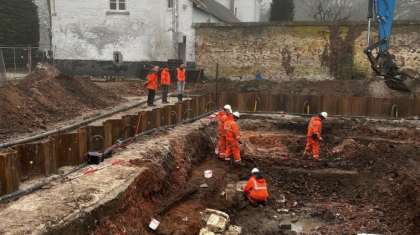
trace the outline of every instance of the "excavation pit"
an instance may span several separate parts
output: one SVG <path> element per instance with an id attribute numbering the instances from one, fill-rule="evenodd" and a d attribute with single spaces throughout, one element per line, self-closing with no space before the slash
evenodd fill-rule
<path id="1" fill-rule="evenodd" d="M 239 167 L 226 165 L 217 159 L 214 150 L 218 137 L 216 120 L 205 119 L 171 129 L 158 131 L 152 135 L 142 137 L 126 148 L 117 150 L 112 159 L 107 159 L 104 164 L 123 158 L 125 163 L 71 182 L 54 182 L 47 188 L 3 206 L 0 210 L 1 221 L 0 232 L 13 234 L 34 231 L 39 234 L 82 234 L 86 232 L 96 234 L 197 234 L 206 225 L 201 213 L 208 208 L 225 212 L 230 215 L 230 224 L 242 227 L 242 234 L 354 234 L 361 233 L 384 234 L 419 234 L 420 203 L 419 199 L 419 123 L 412 121 L 397 121 L 366 119 L 330 118 L 324 122 L 323 134 L 324 140 L 321 144 L 321 163 L 303 159 L 302 152 L 305 145 L 305 130 L 310 119 L 306 117 L 254 114 L 244 116 L 239 122 L 242 139 L 241 153 L 245 166 Z M 248 180 L 254 167 L 258 168 L 267 181 L 269 193 L 267 206 L 255 206 L 247 205 L 243 193 L 237 191 L 240 182 Z M 160 224 L 156 232 L 148 228 L 151 218 L 158 220 Z M 283 221 L 291 224 L 291 230 L 279 228 Z M 213 170 L 212 178 L 204 178 L 205 170 Z M 201 184 L 207 184 L 207 188 L 200 188 Z"/>

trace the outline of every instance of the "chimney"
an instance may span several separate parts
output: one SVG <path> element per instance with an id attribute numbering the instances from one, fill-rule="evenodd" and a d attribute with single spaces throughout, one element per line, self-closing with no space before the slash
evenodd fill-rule
<path id="1" fill-rule="evenodd" d="M 230 9 L 233 14 L 235 14 L 235 0 L 230 0 Z"/>

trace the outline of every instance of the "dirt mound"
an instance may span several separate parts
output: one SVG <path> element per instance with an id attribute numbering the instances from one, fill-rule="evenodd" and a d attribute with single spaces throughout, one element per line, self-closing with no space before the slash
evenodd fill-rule
<path id="1" fill-rule="evenodd" d="M 46 123 L 55 122 L 74 117 L 84 111 L 112 106 L 118 103 L 120 97 L 101 88 L 93 83 L 86 77 L 78 76 L 74 77 L 60 73 L 57 69 L 47 63 L 38 65 L 36 70 L 17 84 L 7 84 L 0 87 L 0 118 L 0 135 L 7 134 L 13 132 L 25 132 L 34 128 L 45 128 Z"/>
<path id="2" fill-rule="evenodd" d="M 338 96 L 361 97 L 369 96 L 374 97 L 411 97 L 412 93 L 394 91 L 388 88 L 381 78 L 367 78 L 362 80 L 337 80 L 311 81 L 304 79 L 299 79 L 287 81 L 254 80 L 250 81 L 219 81 L 218 86 L 218 92 L 253 92 L 258 93 L 281 94 L 306 95 L 325 95 Z M 216 83 L 213 81 L 207 81 L 204 83 L 200 83 L 197 88 L 194 94 L 200 94 L 212 92 L 216 92 Z M 194 83 L 188 83 L 186 86 L 186 91 L 190 92 L 194 89 L 195 85 Z M 173 82 L 172 85 L 176 88 L 176 82 Z"/>

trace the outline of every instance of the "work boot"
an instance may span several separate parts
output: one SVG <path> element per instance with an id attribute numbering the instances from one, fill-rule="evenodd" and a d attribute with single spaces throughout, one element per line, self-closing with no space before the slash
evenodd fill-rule
<path id="1" fill-rule="evenodd" d="M 320 160 L 319 157 L 314 157 L 313 160 L 317 162 L 321 161 Z"/>
<path id="2" fill-rule="evenodd" d="M 152 106 L 152 107 L 157 105 L 153 104 L 150 104 L 147 106 Z"/>
<path id="3" fill-rule="evenodd" d="M 183 98 L 183 94 L 180 94 L 180 100 L 181 102 Z"/>
<path id="4" fill-rule="evenodd" d="M 305 155 L 303 156 L 303 160 L 311 160 L 313 159 L 309 156 Z"/>
<path id="5" fill-rule="evenodd" d="M 231 164 L 230 160 L 226 160 L 225 158 L 225 163 L 226 165 L 230 165 Z"/>
<path id="6" fill-rule="evenodd" d="M 181 101 L 180 94 L 178 94 L 178 102 L 180 102 Z"/>

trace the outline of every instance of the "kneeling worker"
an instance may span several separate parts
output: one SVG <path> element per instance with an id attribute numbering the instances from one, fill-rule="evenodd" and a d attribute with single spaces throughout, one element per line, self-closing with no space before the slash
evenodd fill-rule
<path id="1" fill-rule="evenodd" d="M 238 130 L 238 125 L 236 122 L 237 119 L 239 119 L 240 115 L 237 111 L 232 114 L 234 120 L 230 119 L 226 121 L 224 126 L 226 138 L 226 145 L 225 160 L 226 164 L 230 164 L 230 155 L 233 155 L 236 164 L 241 165 L 241 161 L 239 144 L 242 144 L 241 139 L 241 137 Z"/>
<path id="2" fill-rule="evenodd" d="M 243 190 L 246 194 L 247 198 L 249 199 L 251 203 L 260 202 L 266 202 L 268 197 L 267 185 L 265 180 L 262 175 L 257 168 L 253 168 L 255 169 L 252 169 L 252 176 L 249 180 L 245 187 L 244 186 Z"/>
<path id="3" fill-rule="evenodd" d="M 311 119 L 311 120 L 308 126 L 307 141 L 307 145 L 305 149 L 304 156 L 304 158 L 309 160 L 310 158 L 310 154 L 313 153 L 313 160 L 315 161 L 319 161 L 319 140 L 324 140 L 321 136 L 322 126 L 322 121 L 326 119 L 327 119 L 328 114 L 326 112 L 322 112 L 322 113 L 315 117 Z"/>

